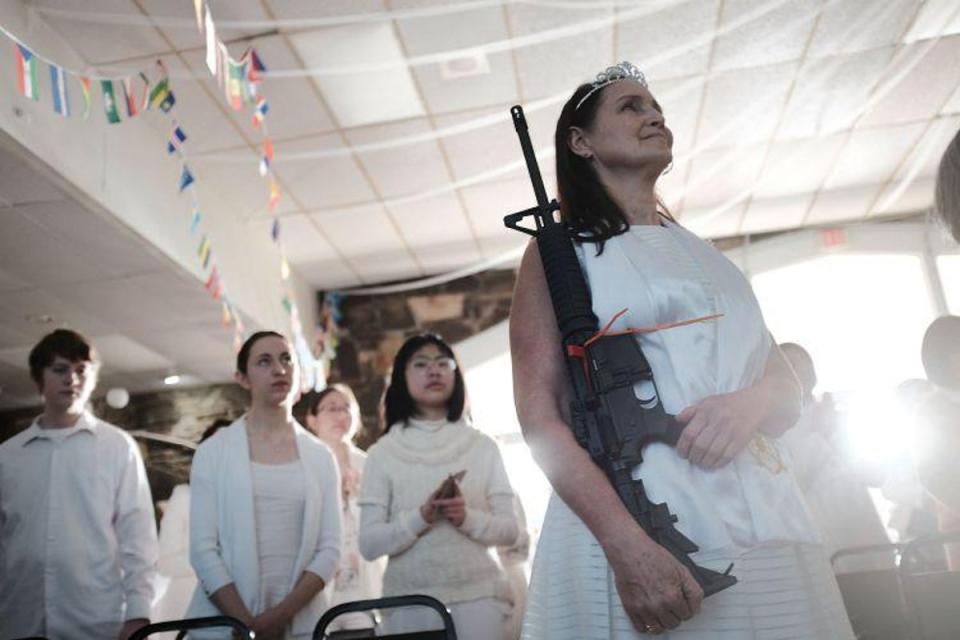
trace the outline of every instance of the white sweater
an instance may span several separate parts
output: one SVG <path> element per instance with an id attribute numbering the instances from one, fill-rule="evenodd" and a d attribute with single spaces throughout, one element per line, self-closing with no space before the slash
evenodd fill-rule
<path id="1" fill-rule="evenodd" d="M 493 556 L 491 546 L 512 544 L 519 533 L 513 506 L 513 494 L 498 447 L 492 439 L 461 421 L 424 421 L 412 419 L 408 426 L 397 424 L 369 449 L 360 493 L 361 519 L 359 545 L 362 555 L 370 561 L 385 554 L 390 556 L 384 578 L 384 596 L 418 593 L 433 596 L 448 604 L 490 597 L 508 600 L 510 591 L 504 572 Z M 464 522 L 459 528 L 442 519 L 429 526 L 422 518 L 418 509 L 448 475 L 463 470 L 468 471 L 460 485 L 467 507 Z"/>

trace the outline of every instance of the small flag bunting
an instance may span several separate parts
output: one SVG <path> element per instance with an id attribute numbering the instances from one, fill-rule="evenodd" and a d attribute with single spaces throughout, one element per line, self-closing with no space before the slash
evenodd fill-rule
<path id="1" fill-rule="evenodd" d="M 194 177 L 185 164 L 183 166 L 179 184 L 179 190 L 181 193 L 189 186 L 194 182 Z"/>
<path id="2" fill-rule="evenodd" d="M 174 95 L 169 86 L 169 82 L 168 78 L 164 77 L 154 87 L 150 95 L 150 108 L 158 107 L 165 112 L 169 112 L 175 103 Z"/>
<path id="3" fill-rule="evenodd" d="M 197 252 L 202 264 L 204 270 L 207 268 L 211 253 L 211 245 L 208 237 L 204 236 L 201 241 L 200 245 L 198 247 Z"/>
<path id="4" fill-rule="evenodd" d="M 282 304 L 284 308 L 287 312 L 289 314 L 293 312 L 293 302 L 289 294 L 285 294 L 282 300 Z"/>
<path id="5" fill-rule="evenodd" d="M 219 277 L 216 266 L 211 271 L 211 272 L 206 281 L 204 287 L 215 300 L 219 300 L 221 295 L 221 290 Z"/>
<path id="6" fill-rule="evenodd" d="M 18 90 L 24 97 L 35 100 L 39 99 L 38 83 L 37 78 L 37 63 L 34 55 L 29 49 L 15 42 L 15 47 L 16 67 Z"/>
<path id="7" fill-rule="evenodd" d="M 281 278 L 284 280 L 288 280 L 290 276 L 290 267 L 285 255 L 281 255 Z"/>
<path id="8" fill-rule="evenodd" d="M 53 98 L 55 112 L 62 116 L 66 117 L 70 117 L 70 109 L 67 91 L 67 81 L 65 72 L 62 68 L 51 64 L 50 67 L 51 87 L 51 91 Z"/>
<path id="9" fill-rule="evenodd" d="M 80 80 L 82 88 L 85 104 L 84 108 L 83 119 L 87 119 L 90 114 L 92 105 L 91 88 L 91 79 L 86 77 L 81 77 Z"/>
<path id="10" fill-rule="evenodd" d="M 263 156 L 268 159 L 269 162 L 272 162 L 274 158 L 274 150 L 271 138 L 265 138 L 262 144 L 263 152 Z"/>
<path id="11" fill-rule="evenodd" d="M 259 128 L 269 110 L 269 105 L 265 99 L 261 97 L 257 102 L 253 115 L 252 121 L 254 128 Z"/>
<path id="12" fill-rule="evenodd" d="M 274 242 L 278 242 L 280 231 L 280 227 L 279 220 L 275 217 L 271 226 L 271 236 Z"/>
<path id="13" fill-rule="evenodd" d="M 210 73 L 216 75 L 218 70 L 217 65 L 217 44 L 216 29 L 208 7 L 204 19 L 206 42 L 206 52 L 205 61 Z"/>
<path id="14" fill-rule="evenodd" d="M 128 117 L 134 117 L 138 113 L 135 93 L 132 84 L 132 78 L 124 78 L 121 83 L 121 84 L 126 112 Z"/>
<path id="15" fill-rule="evenodd" d="M 199 227 L 200 223 L 202 219 L 202 215 L 199 209 L 194 209 L 191 221 L 190 230 L 191 235 L 195 235 Z"/>
<path id="16" fill-rule="evenodd" d="M 150 92 L 150 87 L 151 83 L 148 77 L 144 72 L 140 72 L 139 76 L 143 83 L 143 87 L 142 100 L 139 107 L 139 111 L 145 111 L 149 108 Z"/>
<path id="17" fill-rule="evenodd" d="M 181 127 L 177 124 L 174 128 L 167 146 L 168 152 L 171 154 L 179 150 L 187 138 Z"/>
<path id="18" fill-rule="evenodd" d="M 103 95 L 104 108 L 107 119 L 110 124 L 120 123 L 120 119 L 119 112 L 116 103 L 113 84 L 113 80 L 101 80 L 101 87 Z"/>
<path id="19" fill-rule="evenodd" d="M 275 210 L 279 201 L 280 197 L 280 191 L 277 183 L 275 179 L 271 178 L 270 187 L 268 206 L 269 210 L 271 211 Z"/>

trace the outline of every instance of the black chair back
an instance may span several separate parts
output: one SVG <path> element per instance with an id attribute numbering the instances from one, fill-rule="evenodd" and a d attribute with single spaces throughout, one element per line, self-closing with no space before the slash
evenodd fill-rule
<path id="1" fill-rule="evenodd" d="M 393 640 L 456 640 L 457 636 L 452 618 L 448 609 L 437 599 L 424 595 L 408 595 L 344 603 L 331 608 L 325 612 L 314 629 L 313 640 L 347 640 L 353 638 L 381 638 Z M 373 630 L 353 632 L 347 631 L 327 633 L 327 629 L 334 619 L 343 614 L 354 612 L 364 612 L 411 606 L 424 606 L 432 609 L 439 614 L 445 627 L 439 630 L 387 635 L 374 635 Z"/>

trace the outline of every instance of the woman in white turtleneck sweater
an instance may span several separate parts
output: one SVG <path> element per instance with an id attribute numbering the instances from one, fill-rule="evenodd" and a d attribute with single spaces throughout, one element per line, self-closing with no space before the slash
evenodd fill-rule
<path id="1" fill-rule="evenodd" d="M 460 640 L 502 640 L 505 619 L 513 605 L 505 573 L 493 556 L 491 547 L 512 544 L 519 533 L 513 506 L 513 494 L 495 441 L 468 425 L 463 415 L 466 403 L 465 383 L 452 349 L 437 335 L 423 334 L 408 339 L 396 355 L 384 402 L 386 433 L 368 451 L 359 502 L 361 508 L 360 551 L 367 560 L 388 556 L 383 588 L 384 596 L 424 594 L 437 598 L 450 609 Z M 416 632 L 435 627 L 440 618 L 429 609 L 413 608 L 388 611 L 385 626 L 388 633 Z M 440 496 L 441 485 L 449 475 L 465 471 L 451 498 Z"/>

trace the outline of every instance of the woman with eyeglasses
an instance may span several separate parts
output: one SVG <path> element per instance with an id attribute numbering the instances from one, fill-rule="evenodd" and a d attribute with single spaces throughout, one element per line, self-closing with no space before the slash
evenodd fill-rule
<path id="1" fill-rule="evenodd" d="M 423 594 L 437 598 L 450 609 L 460 640 L 501 640 L 504 636 L 504 624 L 513 604 L 505 573 L 491 553 L 491 547 L 513 544 L 518 534 L 512 491 L 497 444 L 490 438 L 471 426 L 466 417 L 467 396 L 463 376 L 451 347 L 437 335 L 423 334 L 409 338 L 397 353 L 384 399 L 385 434 L 369 449 L 359 500 L 361 508 L 360 551 L 369 560 L 388 556 L 383 588 L 384 596 Z M 433 611 L 421 607 L 388 611 L 384 631 L 391 633 L 419 632 L 434 626 L 439 619 Z"/>
<path id="2" fill-rule="evenodd" d="M 327 604 L 327 588 L 339 563 L 341 538 L 340 476 L 332 452 L 291 418 L 293 398 L 299 385 L 299 372 L 291 344 L 283 335 L 270 331 L 255 332 L 238 351 L 235 378 L 250 394 L 250 408 L 242 417 L 203 443 L 194 454 L 191 472 L 190 559 L 199 581 L 187 614 L 189 618 L 225 615 L 239 619 L 255 631 L 258 639 L 272 640 L 309 638 Z M 231 638 L 229 629 L 191 632 L 193 638 Z"/>
<path id="3" fill-rule="evenodd" d="M 333 384 L 320 391 L 311 391 L 303 395 L 292 411 L 296 419 L 330 448 L 337 459 L 341 480 L 343 543 L 340 565 L 335 576 L 330 606 L 352 601 L 377 598 L 381 596 L 384 561 L 368 562 L 361 557 L 358 546 L 359 510 L 357 500 L 366 454 L 353 443 L 360 421 L 359 407 L 351 388 L 342 384 Z M 371 617 L 362 612 L 338 616 L 330 630 L 371 628 L 373 624 Z"/>

